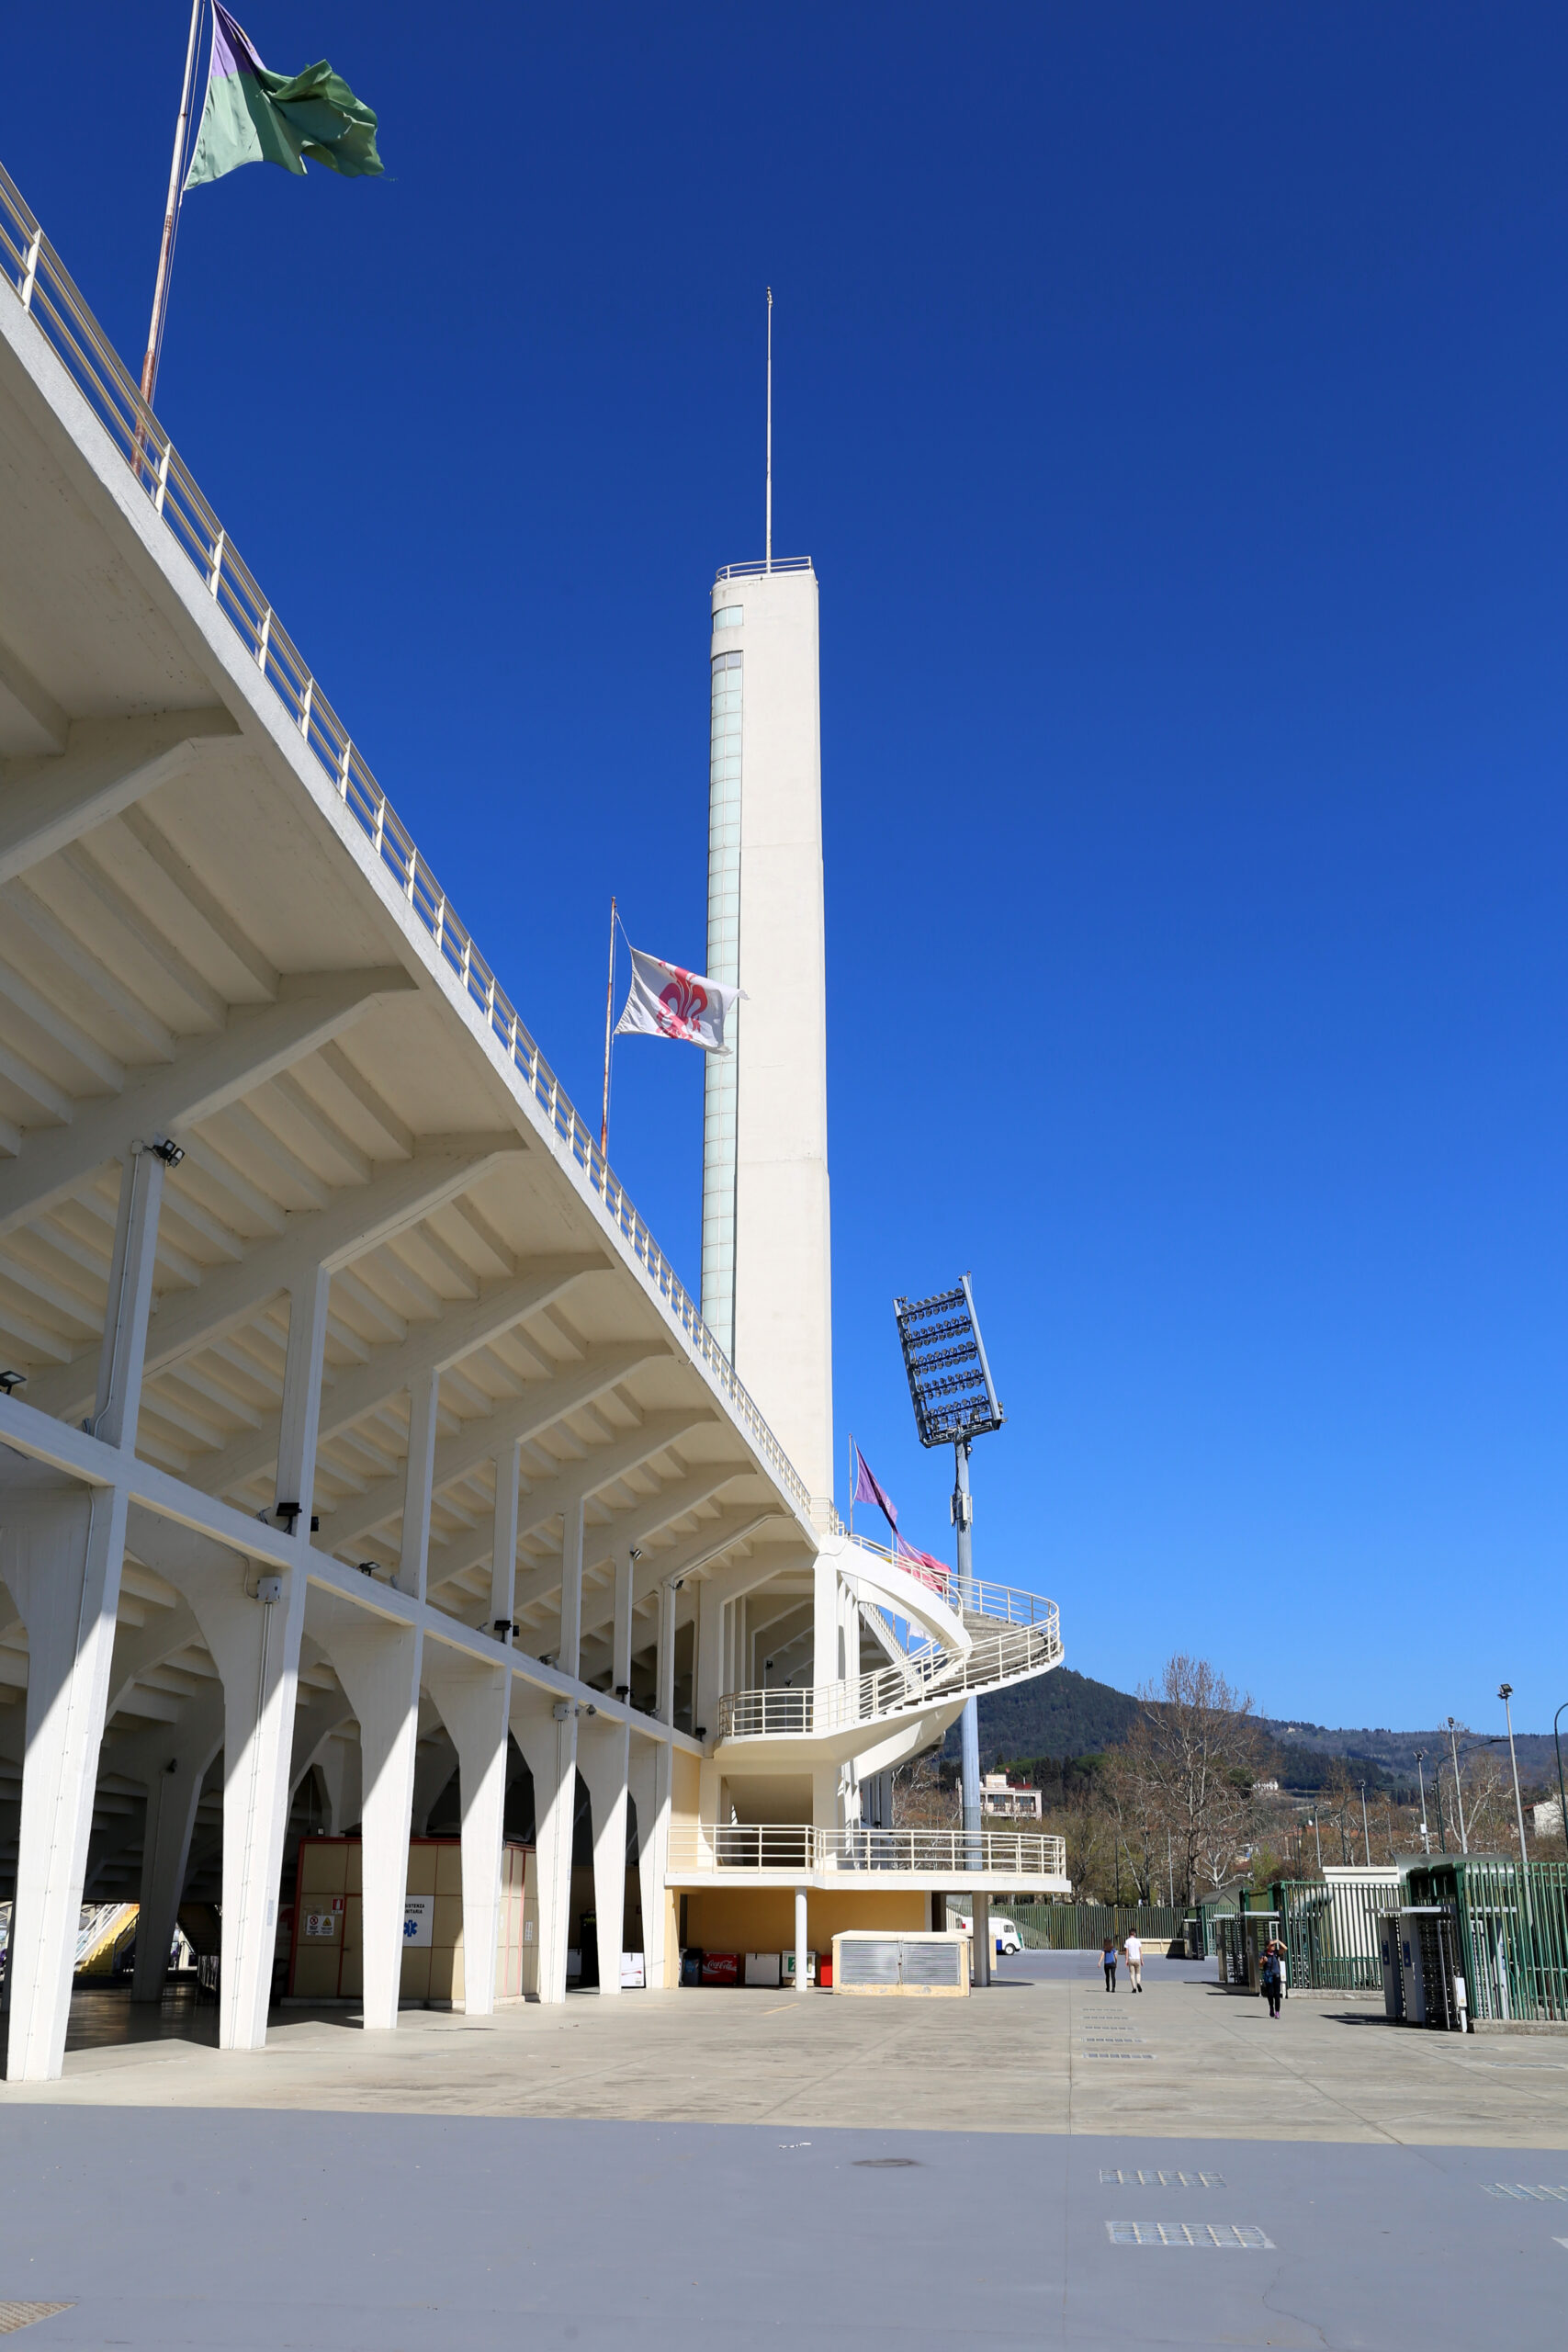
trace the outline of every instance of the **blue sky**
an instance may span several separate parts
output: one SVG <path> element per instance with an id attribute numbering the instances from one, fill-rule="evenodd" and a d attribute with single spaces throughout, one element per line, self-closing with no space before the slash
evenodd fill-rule
<path id="1" fill-rule="evenodd" d="M 707 590 L 716 565 L 761 554 L 762 287 L 776 295 L 775 548 L 814 557 L 821 582 L 837 1401 L 920 1543 L 945 1549 L 950 1461 L 915 1444 L 889 1304 L 971 1269 L 1010 1424 L 976 1455 L 977 1562 L 1060 1600 L 1070 1663 L 1131 1687 L 1180 1645 L 1208 1655 L 1269 1713 L 1401 1726 L 1458 1714 L 1491 1730 L 1505 1674 L 1533 1728 L 1566 1696 L 1565 897 L 1568 21 L 1548 6 L 824 6 L 419 10 L 398 0 L 244 0 L 242 21 L 280 71 L 325 54 L 380 114 L 384 183 L 239 171 L 186 206 L 158 407 L 184 454 L 581 1104 L 597 1103 L 608 894 L 640 945 L 699 963 L 705 931 Z M 87 0 L 10 25 L 0 153 L 131 367 L 143 341 L 186 28 L 181 0 L 134 12 Z M 613 1159 L 694 1289 L 698 1273 L 700 1057 L 640 1042 L 618 1057 Z"/>

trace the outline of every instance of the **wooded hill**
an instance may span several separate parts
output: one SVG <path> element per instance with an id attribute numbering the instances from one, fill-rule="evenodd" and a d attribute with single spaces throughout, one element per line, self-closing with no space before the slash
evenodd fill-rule
<path id="1" fill-rule="evenodd" d="M 981 1769 L 993 1771 L 1005 1763 L 1018 1778 L 1046 1784 L 1032 1769 L 1035 1761 L 1047 1765 L 1054 1782 L 1062 1761 L 1098 1754 L 1124 1741 L 1140 1710 L 1136 1697 L 1064 1667 L 1047 1676 L 978 1700 Z M 1325 1784 L 1338 1758 L 1371 1791 L 1414 1792 L 1416 1779 L 1416 1750 L 1426 1750 L 1429 1788 L 1434 1758 L 1448 1752 L 1447 1732 L 1397 1732 L 1381 1728 L 1335 1729 L 1310 1723 L 1258 1717 L 1258 1725 L 1269 1746 L 1263 1777 L 1277 1777 L 1287 1789 L 1309 1795 Z M 1555 1792 L 1555 1758 L 1551 1736 L 1519 1733 L 1517 1739 L 1521 1782 Z M 954 1724 L 943 1743 L 943 1760 L 957 1761 L 960 1732 Z M 1461 1736 L 1461 1751 L 1479 1735 Z M 1506 1745 L 1493 1751 L 1506 1758 Z"/>

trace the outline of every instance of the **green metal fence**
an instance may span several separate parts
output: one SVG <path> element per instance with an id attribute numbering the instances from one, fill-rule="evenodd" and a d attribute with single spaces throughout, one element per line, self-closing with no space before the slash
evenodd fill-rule
<path id="1" fill-rule="evenodd" d="M 1568 2019 L 1568 1863 L 1532 1861 L 1523 1878 L 1516 1860 L 1497 1854 L 1438 1859 L 1407 1870 L 1409 1904 L 1447 1903 L 1456 1905 L 1470 2013 L 1472 2019 L 1540 2022 Z"/>
<path id="2" fill-rule="evenodd" d="M 1179 1906 L 1115 1906 L 1082 1904 L 1004 1905 L 994 1902 L 989 1905 L 992 1921 L 1003 1917 L 1013 1920 L 1026 1949 L 1099 1951 L 1109 1932 L 1119 1949 L 1128 1933 L 1134 1933 L 1152 1946 L 1167 1945 L 1185 1935 L 1186 1915 Z"/>
<path id="3" fill-rule="evenodd" d="M 1270 1905 L 1280 1916 L 1288 1954 L 1288 1984 L 1294 1990 L 1376 1991 L 1382 1985 L 1379 1930 L 1382 1915 L 1400 1907 L 1402 1901 L 1400 1876 L 1393 1871 L 1385 1883 L 1279 1882 L 1270 1888 Z"/>

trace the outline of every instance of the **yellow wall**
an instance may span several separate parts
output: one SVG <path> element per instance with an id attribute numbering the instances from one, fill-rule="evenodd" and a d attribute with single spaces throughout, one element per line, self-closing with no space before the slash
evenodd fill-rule
<path id="1" fill-rule="evenodd" d="M 792 1951 L 795 1936 L 794 1896 L 792 1889 L 722 1889 L 691 1890 L 687 1897 L 687 1938 L 691 1947 L 717 1951 Z M 853 1928 L 919 1932 L 929 1927 L 930 1895 L 920 1892 L 888 1893 L 809 1891 L 807 1901 L 807 1948 L 820 1952 L 829 1949 L 834 1935 Z"/>

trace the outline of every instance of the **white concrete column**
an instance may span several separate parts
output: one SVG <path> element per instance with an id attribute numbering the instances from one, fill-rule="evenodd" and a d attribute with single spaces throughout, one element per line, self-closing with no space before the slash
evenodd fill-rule
<path id="1" fill-rule="evenodd" d="M 638 1843 L 638 1872 L 644 1938 L 645 1984 L 648 1989 L 663 1989 L 666 1984 L 665 1950 L 666 1888 L 671 1788 L 671 1743 L 641 1738 L 632 1741 L 629 1788 L 637 1807 Z"/>
<path id="2" fill-rule="evenodd" d="M 562 1673 L 575 1679 L 580 1675 L 584 1530 L 584 1499 L 580 1496 L 568 1503 L 563 1514 L 562 1575 L 559 1647 L 556 1663 Z"/>
<path id="3" fill-rule="evenodd" d="M 500 1905 L 500 1880 L 505 1797 L 511 1671 L 505 1667 L 484 1668 L 433 1641 L 425 1654 L 425 1683 L 457 1748 L 460 1788 L 464 1956 L 464 2010 L 468 2015 L 490 2016 L 494 2010 Z"/>
<path id="4" fill-rule="evenodd" d="M 134 1449 L 141 1398 L 148 1318 L 150 1314 L 159 1214 L 165 1164 L 157 1152 L 136 1143 L 123 1164 L 93 1430 L 106 1443 Z"/>
<path id="5" fill-rule="evenodd" d="M 808 1888 L 799 1884 L 795 1891 L 795 1989 L 799 1993 L 807 1989 L 808 1960 Z"/>
<path id="6" fill-rule="evenodd" d="M 839 1576 L 835 1558 L 819 1553 L 814 1561 L 814 1651 L 812 1682 L 818 1688 L 840 1680 L 840 1620 Z"/>
<path id="7" fill-rule="evenodd" d="M 614 1608 L 611 1688 L 624 1701 L 628 1698 L 631 1681 L 632 1618 L 634 1591 L 634 1564 L 629 1548 L 618 1546 L 614 1556 Z"/>
<path id="8" fill-rule="evenodd" d="M 329 1270 L 320 1266 L 310 1269 L 290 1293 L 289 1320 L 285 1365 L 276 1491 L 276 1506 L 299 1506 L 296 1533 L 309 1540 L 319 1429 L 323 1356 L 330 1283 Z"/>
<path id="9" fill-rule="evenodd" d="M 599 1958 L 600 1994 L 618 1996 L 620 1990 L 620 1958 L 624 1944 L 629 1744 L 629 1726 L 600 1717 L 580 1724 L 579 1766 L 588 1789 L 592 1815 L 592 1850 Z"/>
<path id="10" fill-rule="evenodd" d="M 509 1726 L 529 1768 L 535 1790 L 537 1894 L 539 1916 L 538 1996 L 541 2002 L 564 2002 L 569 1937 L 572 1841 L 576 1802 L 578 1724 L 574 1704 L 513 1680 Z"/>
<path id="11" fill-rule="evenodd" d="M 400 1552 L 396 1581 L 399 1589 L 422 1600 L 426 1596 L 430 1516 L 438 1414 L 439 1373 L 433 1371 L 412 1381 L 410 1391 L 410 1425 Z"/>
<path id="12" fill-rule="evenodd" d="M 125 1497 L 119 1490 L 50 1484 L 18 1464 L 20 1483 L 6 1491 L 0 1510 L 0 1569 L 28 1633 L 28 1666 L 21 1802 L 9 1970 L 11 2019 L 7 2075 L 13 2082 L 58 2079 L 62 2070 L 99 1755 L 111 1666 L 126 1523 Z"/>
<path id="13" fill-rule="evenodd" d="M 185 1883 L 197 1811 L 205 1779 L 223 1742 L 223 1707 L 220 1690 L 169 1731 L 169 1742 L 176 1751 L 148 1782 L 132 2001 L 157 2002 L 163 1994 L 178 1909 Z"/>
<path id="14" fill-rule="evenodd" d="M 508 1629 L 501 1637 L 508 1647 L 511 1644 L 510 1628 L 513 1619 L 518 1520 L 518 1496 L 521 1441 L 514 1441 L 497 1453 L 495 1464 L 495 1491 L 491 1597 L 491 1631 L 499 1624 Z"/>
<path id="15" fill-rule="evenodd" d="M 138 1506 L 134 1537 L 136 1551 L 185 1594 L 219 1671 L 222 1688 L 223 1809 L 220 2043 L 221 2048 L 259 2049 L 265 2045 L 276 1933 L 278 1889 L 291 1784 L 298 1679 L 307 1589 L 303 1541 L 299 1566 L 278 1572 Z"/>
<path id="16" fill-rule="evenodd" d="M 321 1636 L 360 1726 L 364 1791 L 362 1819 L 362 1931 L 364 1963 L 363 2015 L 366 2030 L 389 2030 L 396 2027 L 400 1983 L 420 1690 L 422 1635 L 417 1628 L 361 1615 L 352 1623 L 339 1618 Z"/>
<path id="17" fill-rule="evenodd" d="M 675 1647 L 677 1594 L 675 1583 L 671 1579 L 659 1587 L 656 1662 L 657 1693 L 656 1709 L 659 1720 L 670 1726 L 673 1726 L 674 1710 Z"/>
<path id="18" fill-rule="evenodd" d="M 710 1741 L 717 1738 L 719 1701 L 723 1691 L 725 1588 L 720 1580 L 710 1576 L 698 1586 L 697 1607 L 694 1732 Z"/>

